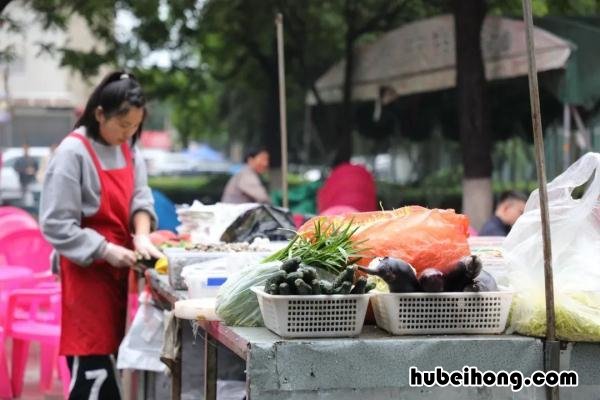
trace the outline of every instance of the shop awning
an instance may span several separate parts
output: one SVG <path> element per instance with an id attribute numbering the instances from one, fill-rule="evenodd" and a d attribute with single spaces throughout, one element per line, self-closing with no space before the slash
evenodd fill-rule
<path id="1" fill-rule="evenodd" d="M 401 96 L 453 88 L 456 81 L 455 58 L 454 23 L 453 15 L 443 15 L 408 24 L 387 33 L 375 41 L 357 49 L 353 87 L 353 101 L 368 101 L 381 98 L 385 104 Z M 525 27 L 523 21 L 493 16 L 488 16 L 485 21 L 482 31 L 482 48 L 487 80 L 493 80 L 527 76 L 527 59 L 525 41 Z M 536 48 L 536 55 L 538 71 L 546 71 L 564 68 L 573 48 L 572 44 L 549 32 L 536 27 L 534 33 Z M 345 60 L 334 64 L 317 82 L 316 87 L 321 99 L 325 103 L 337 103 L 342 101 Z M 308 93 L 307 104 L 317 104 L 313 93 Z"/>

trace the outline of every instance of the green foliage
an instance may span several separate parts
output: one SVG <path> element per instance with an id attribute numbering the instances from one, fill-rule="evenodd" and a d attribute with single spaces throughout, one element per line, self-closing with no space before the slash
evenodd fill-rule
<path id="1" fill-rule="evenodd" d="M 262 142 L 267 129 L 277 129 L 277 68 L 274 16 L 280 11 L 284 18 L 289 135 L 290 147 L 293 151 L 301 148 L 305 114 L 304 98 L 313 89 L 316 80 L 335 62 L 344 56 L 346 48 L 374 40 L 380 33 L 410 21 L 451 10 L 447 0 L 217 0 L 195 1 L 129 0 L 25 0 L 27 4 L 36 11 L 45 28 L 66 29 L 70 17 L 76 15 L 83 18 L 91 30 L 100 40 L 99 45 L 85 51 L 74 50 L 55 43 L 43 43 L 41 50 L 60 54 L 63 64 L 86 76 L 96 75 L 102 65 L 132 69 L 140 78 L 150 98 L 157 100 L 171 112 L 172 122 L 185 141 L 191 138 L 217 139 L 223 146 L 235 139 L 244 142 Z M 600 11 L 600 0 L 533 0 L 534 14 L 588 14 Z M 488 0 L 489 13 L 519 15 L 521 11 L 521 0 Z M 118 11 L 129 13 L 136 22 L 130 35 L 119 37 L 112 24 Z M 148 56 L 155 51 L 165 51 L 170 58 L 167 66 L 148 65 Z M 1 30 L 18 29 L 6 16 L 0 14 Z M 9 62 L 14 52 L 9 48 L 0 49 L 0 61 Z M 336 127 L 332 126 L 325 131 L 335 131 Z"/>
<path id="2" fill-rule="evenodd" d="M 557 15 L 585 15 L 594 14 L 600 12 L 600 0 L 532 0 L 532 8 L 534 16 Z M 498 15 L 522 15 L 522 0 L 489 0 L 489 12 Z"/>

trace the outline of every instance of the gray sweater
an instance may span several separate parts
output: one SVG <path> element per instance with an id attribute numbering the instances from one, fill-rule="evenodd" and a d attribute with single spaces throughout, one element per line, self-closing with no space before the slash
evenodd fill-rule
<path id="1" fill-rule="evenodd" d="M 107 243 L 106 239 L 93 229 L 81 227 L 82 216 L 92 216 L 98 211 L 100 204 L 100 181 L 92 159 L 84 145 L 79 139 L 69 137 L 64 139 L 58 147 L 48 166 L 43 186 L 40 204 L 40 224 L 44 235 L 59 254 L 82 266 L 87 266 L 100 257 Z M 145 164 L 138 149 L 135 146 L 132 150 L 135 172 L 135 187 L 131 207 L 130 223 L 135 212 L 145 210 L 152 216 L 154 223 L 156 219 L 151 191 L 147 184 L 147 177 Z M 92 145 L 104 170 L 123 168 L 126 164 L 120 146 L 105 145 L 90 139 Z M 85 135 L 85 128 L 81 127 L 74 132 Z"/>
<path id="2" fill-rule="evenodd" d="M 236 174 L 230 178 L 225 187 L 221 201 L 224 203 L 233 203 L 237 204 L 244 203 L 261 203 L 270 204 L 270 199 L 268 193 L 261 181 L 259 175 L 247 165 Z"/>

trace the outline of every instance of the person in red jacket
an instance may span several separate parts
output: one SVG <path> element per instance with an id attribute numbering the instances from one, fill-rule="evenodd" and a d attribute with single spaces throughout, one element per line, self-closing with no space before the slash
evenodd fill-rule
<path id="1" fill-rule="evenodd" d="M 319 214 L 330 214 L 334 207 L 341 212 L 345 212 L 353 210 L 361 212 L 372 211 L 377 210 L 377 198 L 375 181 L 371 173 L 362 165 L 355 165 L 347 162 L 343 162 L 336 165 L 322 187 L 317 194 L 317 210 Z"/>

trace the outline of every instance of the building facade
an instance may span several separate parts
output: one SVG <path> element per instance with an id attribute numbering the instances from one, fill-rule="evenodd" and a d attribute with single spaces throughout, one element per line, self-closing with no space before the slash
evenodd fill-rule
<path id="1" fill-rule="evenodd" d="M 21 25 L 21 32 L 0 32 L 0 50 L 12 46 L 15 57 L 8 65 L 0 65 L 0 127 L 0 147 L 14 147 L 27 143 L 33 146 L 47 146 L 60 142 L 72 127 L 75 121 L 75 110 L 82 108 L 91 89 L 91 85 L 83 80 L 78 73 L 60 65 L 60 56 L 41 52 L 40 43 L 51 43 L 59 47 L 66 46 L 73 49 L 89 49 L 98 45 L 82 18 L 75 16 L 70 19 L 67 30 L 44 30 L 35 13 L 23 1 L 12 1 L 3 12 Z"/>

